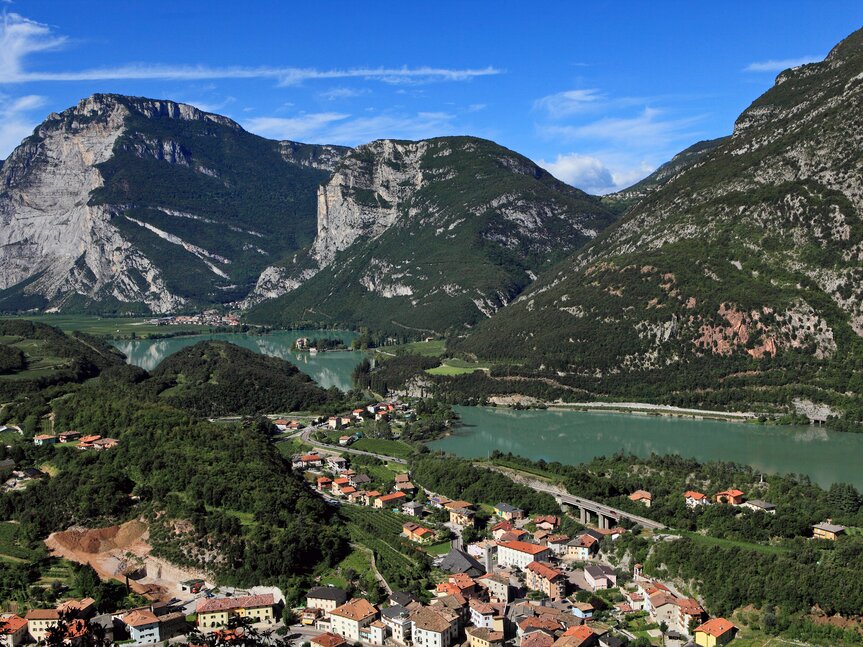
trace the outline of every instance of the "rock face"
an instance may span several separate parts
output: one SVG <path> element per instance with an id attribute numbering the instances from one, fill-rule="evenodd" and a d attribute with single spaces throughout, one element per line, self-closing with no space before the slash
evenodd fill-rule
<path id="1" fill-rule="evenodd" d="M 317 234 L 308 254 L 295 255 L 289 262 L 267 268 L 246 303 L 252 305 L 282 291 L 284 297 L 262 303 L 250 315 L 256 320 L 316 324 L 368 325 L 383 331 L 443 331 L 472 325 L 506 305 L 548 265 L 588 241 L 613 220 L 613 214 L 596 199 L 562 183 L 525 158 L 489 141 L 467 137 L 448 137 L 415 142 L 380 140 L 357 148 L 345 156 L 328 181 L 317 191 Z"/>
<path id="2" fill-rule="evenodd" d="M 782 72 L 774 87 L 754 102 L 738 119 L 732 135 L 698 152 L 697 159 L 647 191 L 615 226 L 538 283 L 464 342 L 461 348 L 491 358 L 520 359 L 538 371 L 558 370 L 570 384 L 598 392 L 624 393 L 707 404 L 788 400 L 787 393 L 800 389 L 822 401 L 841 402 L 861 386 L 848 378 L 863 346 L 863 121 L 863 32 L 857 32 L 838 45 L 824 61 Z"/>
<path id="3" fill-rule="evenodd" d="M 341 152 L 335 147 L 318 151 L 315 146 L 272 142 L 247 133 L 232 120 L 175 102 L 97 94 L 60 114 L 52 114 L 0 166 L 0 310 L 28 309 L 168 312 L 228 301 L 246 293 L 263 268 L 312 240 L 314 230 L 314 189 L 327 175 L 313 166 L 326 164 Z M 283 152 L 292 147 L 304 163 L 296 162 Z"/>

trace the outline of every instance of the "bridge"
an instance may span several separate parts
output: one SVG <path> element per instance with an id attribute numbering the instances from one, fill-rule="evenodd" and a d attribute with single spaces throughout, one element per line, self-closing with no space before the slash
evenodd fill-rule
<path id="1" fill-rule="evenodd" d="M 536 491 L 545 493 L 554 497 L 558 504 L 578 509 L 580 521 L 583 525 L 588 525 L 595 517 L 597 526 L 601 529 L 607 529 L 619 524 L 622 519 L 626 519 L 647 529 L 656 530 L 662 530 L 667 528 L 665 524 L 578 496 L 573 495 L 563 491 L 559 488 L 535 479 L 528 478 L 521 474 L 513 474 L 511 470 L 490 465 L 479 463 L 478 465 L 501 473 L 513 480 Z"/>

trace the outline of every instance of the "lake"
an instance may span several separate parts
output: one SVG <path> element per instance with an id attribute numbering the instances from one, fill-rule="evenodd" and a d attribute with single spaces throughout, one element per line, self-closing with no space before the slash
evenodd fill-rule
<path id="1" fill-rule="evenodd" d="M 291 350 L 294 343 L 299 337 L 318 338 L 336 338 L 346 342 L 352 341 L 357 335 L 350 332 L 323 330 L 291 330 L 259 335 L 240 333 L 227 333 L 207 334 L 159 339 L 115 340 L 110 342 L 127 356 L 129 363 L 139 366 L 149 371 L 155 368 L 165 358 L 181 349 L 206 340 L 226 341 L 257 352 L 289 361 L 325 388 L 336 387 L 345 392 L 352 387 L 352 372 L 366 354 L 360 351 L 335 351 L 315 354 Z"/>
<path id="2" fill-rule="evenodd" d="M 848 482 L 863 490 L 863 471 L 860 466 L 863 455 L 863 434 L 832 432 L 816 427 L 767 427 L 741 423 L 623 414 L 544 410 L 519 411 L 494 407 L 455 407 L 464 425 L 448 437 L 429 443 L 429 447 L 467 458 L 486 457 L 493 449 L 533 459 L 573 464 L 585 463 L 595 457 L 621 451 L 645 457 L 652 453 L 665 454 L 675 453 L 701 461 L 724 460 L 747 464 L 766 473 L 803 473 L 825 488 L 835 482 Z"/>

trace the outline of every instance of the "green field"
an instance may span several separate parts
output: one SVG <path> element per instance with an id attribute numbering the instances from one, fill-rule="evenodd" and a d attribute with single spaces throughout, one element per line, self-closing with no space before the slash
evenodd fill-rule
<path id="1" fill-rule="evenodd" d="M 209 331 L 209 327 L 193 325 L 171 326 L 163 326 L 147 323 L 153 317 L 104 317 L 91 315 L 44 314 L 18 317 L 57 327 L 66 332 L 78 331 L 100 336 L 131 337 L 131 336 L 142 337 L 179 333 L 205 333 Z"/>
<path id="2" fill-rule="evenodd" d="M 445 340 L 433 340 L 431 341 L 415 342 L 391 346 L 386 346 L 379 349 L 379 352 L 390 354 L 397 354 L 401 353 L 435 357 L 442 355 L 445 351 Z"/>
<path id="3" fill-rule="evenodd" d="M 398 458 L 406 459 L 414 454 L 414 448 L 403 442 L 395 440 L 390 440 L 364 437 L 355 442 L 350 445 L 351 448 L 363 451 L 381 454 Z"/>
<path id="4" fill-rule="evenodd" d="M 320 585 L 331 585 L 343 588 L 347 588 L 349 583 L 343 576 L 347 569 L 352 569 L 357 575 L 357 579 L 362 581 L 372 572 L 371 567 L 370 555 L 367 548 L 361 547 L 356 547 L 338 564 L 321 575 Z"/>
<path id="5" fill-rule="evenodd" d="M 470 362 L 456 358 L 450 358 L 443 361 L 441 365 L 426 371 L 428 374 L 435 375 L 449 376 L 469 374 L 479 370 L 489 371 L 490 364 L 474 362 Z"/>
<path id="6" fill-rule="evenodd" d="M 36 560 L 40 555 L 40 551 L 32 549 L 21 540 L 20 535 L 20 527 L 17 523 L 11 522 L 0 522 L 0 560 L 19 563 Z"/>
<path id="7" fill-rule="evenodd" d="M 691 539 L 697 542 L 722 548 L 737 548 L 769 554 L 774 554 L 787 553 L 789 549 L 784 547 L 760 544 L 708 536 L 693 532 L 680 530 L 669 531 L 672 534 L 678 534 Z"/>

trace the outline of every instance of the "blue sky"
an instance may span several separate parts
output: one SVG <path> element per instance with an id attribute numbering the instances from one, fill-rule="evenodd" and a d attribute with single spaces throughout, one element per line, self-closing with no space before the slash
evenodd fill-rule
<path id="1" fill-rule="evenodd" d="M 775 75 L 785 67 L 824 57 L 835 43 L 863 25 L 863 1 L 848 1 L 584 2 L 340 2 L 266 2 L 83 0 L 0 0 L 0 158 L 5 157 L 49 111 L 61 111 L 94 92 L 113 92 L 179 100 L 231 117 L 251 131 L 271 138 L 354 145 L 385 137 L 414 139 L 455 133 L 488 137 L 537 161 L 562 179 L 591 192 L 605 192 L 631 184 L 693 142 L 730 133 L 735 117 L 773 82 Z"/>

